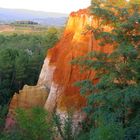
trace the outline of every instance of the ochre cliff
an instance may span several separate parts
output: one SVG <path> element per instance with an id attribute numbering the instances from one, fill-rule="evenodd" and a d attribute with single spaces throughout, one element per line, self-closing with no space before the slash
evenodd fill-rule
<path id="1" fill-rule="evenodd" d="M 46 58 L 38 81 L 37 88 L 35 86 L 33 90 L 37 90 L 39 94 L 37 96 L 44 96 L 38 100 L 36 100 L 36 95 L 29 90 L 28 94 L 31 94 L 32 97 L 30 99 L 30 95 L 27 95 L 25 99 L 22 92 L 24 92 L 25 88 L 23 90 L 19 95 L 15 95 L 12 100 L 10 106 L 11 110 L 19 107 L 23 107 L 35 105 L 40 105 L 49 111 L 55 111 L 63 116 L 67 113 L 65 112 L 72 110 L 74 113 L 76 119 L 82 119 L 83 115 L 81 115 L 81 108 L 85 106 L 86 102 L 85 98 L 81 96 L 79 92 L 79 88 L 76 87 L 72 84 L 80 80 L 90 78 L 95 82 L 98 80 L 94 78 L 95 72 L 91 71 L 83 72 L 85 73 L 80 73 L 79 67 L 70 63 L 73 59 L 79 56 L 82 56 L 86 54 L 91 51 L 99 51 L 109 53 L 113 52 L 112 46 L 107 46 L 101 47 L 98 45 L 98 41 L 96 41 L 92 32 L 87 30 L 87 26 L 92 26 L 96 27 L 98 25 L 98 21 L 91 15 L 89 13 L 88 9 L 84 9 L 77 12 L 72 12 L 69 17 L 66 28 L 62 37 L 58 43 L 54 47 L 49 50 Z M 42 92 L 41 88 L 45 88 L 46 92 Z M 32 99 L 35 99 L 37 103 L 32 103 Z M 49 93 L 46 99 L 47 90 Z M 104 28 L 108 30 L 108 26 Z M 26 100 L 26 104 L 24 104 L 25 102 Z M 45 98 L 45 103 L 44 101 Z"/>
<path id="2" fill-rule="evenodd" d="M 80 11 L 71 13 L 65 30 L 63 35 L 61 39 L 56 45 L 56 46 L 49 50 L 47 57 L 45 61 L 44 66 L 46 65 L 48 67 L 43 67 L 38 84 L 41 84 L 43 75 L 49 75 L 51 76 L 46 76 L 46 79 L 44 79 L 44 84 L 48 85 L 52 85 L 50 87 L 49 86 L 50 90 L 49 96 L 45 104 L 45 108 L 49 110 L 50 111 L 56 110 L 61 112 L 63 111 L 67 111 L 70 109 L 74 109 L 77 111 L 81 109 L 86 103 L 85 99 L 79 94 L 79 89 L 72 84 L 75 82 L 84 79 L 88 78 L 92 78 L 92 80 L 96 82 L 97 79 L 93 79 L 95 73 L 90 71 L 88 71 L 84 73 L 80 73 L 79 67 L 77 66 L 71 65 L 70 63 L 74 58 L 85 55 L 86 54 L 91 51 L 100 51 L 104 52 L 109 53 L 113 50 L 111 46 L 106 46 L 102 47 L 98 46 L 98 42 L 96 41 L 92 32 L 87 30 L 87 26 L 92 26 L 96 27 L 98 23 L 94 18 L 91 14 L 90 16 L 88 9 L 85 9 Z M 50 73 L 49 69 L 53 69 Z M 105 27 L 106 30 L 109 27 Z M 44 71 L 47 73 L 42 72 Z"/>

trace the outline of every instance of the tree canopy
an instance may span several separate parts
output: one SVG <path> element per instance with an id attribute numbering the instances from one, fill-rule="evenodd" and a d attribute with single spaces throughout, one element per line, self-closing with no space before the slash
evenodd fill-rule
<path id="1" fill-rule="evenodd" d="M 102 47 L 105 45 L 113 45 L 114 50 L 111 54 L 99 52 L 91 52 L 85 56 L 81 58 L 77 58 L 74 63 L 78 64 L 85 70 L 89 69 L 95 71 L 96 71 L 96 77 L 92 77 L 100 80 L 96 83 L 95 83 L 89 79 L 86 79 L 77 83 L 76 85 L 81 87 L 81 93 L 87 100 L 87 106 L 83 109 L 87 114 L 87 118 L 83 126 L 83 130 L 81 133 L 81 137 L 92 140 L 132 140 L 136 140 L 140 139 L 140 87 L 140 8 L 139 1 L 133 1 L 126 2 L 125 0 L 121 0 L 120 2 L 113 0 L 93 0 L 91 7 L 91 12 L 95 18 L 97 18 L 100 22 L 99 26 L 96 28 L 91 27 L 90 29 L 94 34 L 96 40 L 100 40 L 99 46 Z M 108 32 L 102 29 L 105 25 L 110 26 L 112 30 Z"/>

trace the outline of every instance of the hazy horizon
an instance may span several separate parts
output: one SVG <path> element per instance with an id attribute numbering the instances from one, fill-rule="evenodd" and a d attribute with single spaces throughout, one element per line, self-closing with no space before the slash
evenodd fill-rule
<path id="1" fill-rule="evenodd" d="M 36 10 L 29 9 L 21 8 L 11 8 L 1 7 L 0 5 L 0 9 L 14 10 L 17 10 L 25 12 L 26 11 L 27 11 L 31 12 L 29 11 L 34 12 L 40 12 L 44 13 L 42 12 L 47 13 L 55 13 L 58 14 L 56 13 L 60 14 L 69 15 L 69 13 L 65 13 L 59 12 L 50 11 Z M 78 10 L 78 9 L 77 8 L 77 10 Z"/>
<path id="2" fill-rule="evenodd" d="M 59 0 L 35 0 L 37 1 L 33 0 L 0 0 L 0 8 L 16 9 L 25 10 L 30 10 L 37 11 L 48 12 L 61 13 L 68 14 L 73 11 L 77 11 L 79 9 L 85 8 L 89 6 L 90 4 L 90 0 L 61 0 L 57 1 Z"/>

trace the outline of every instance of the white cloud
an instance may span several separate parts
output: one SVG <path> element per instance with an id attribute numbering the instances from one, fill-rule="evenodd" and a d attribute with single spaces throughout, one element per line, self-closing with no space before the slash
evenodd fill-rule
<path id="1" fill-rule="evenodd" d="M 21 9 L 23 9 L 38 10 L 43 11 L 58 12 L 65 13 L 71 13 L 69 12 L 74 11 L 80 9 L 85 8 L 90 5 L 90 0 L 0 0 L 0 7 L 8 8 Z"/>

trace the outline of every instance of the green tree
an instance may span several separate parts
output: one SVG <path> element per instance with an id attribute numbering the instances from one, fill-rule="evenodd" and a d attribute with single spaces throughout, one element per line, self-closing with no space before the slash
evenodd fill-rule
<path id="1" fill-rule="evenodd" d="M 23 51 L 19 51 L 19 55 L 17 57 L 15 61 L 15 76 L 14 85 L 13 85 L 15 90 L 17 90 L 17 91 L 22 88 L 23 85 L 25 84 L 28 77 L 27 73 L 27 69 L 29 61 L 29 57 L 27 53 L 28 52 Z"/>
<path id="2" fill-rule="evenodd" d="M 0 137 L 1 137 L 3 130 L 3 128 L 5 124 L 5 120 L 7 115 L 8 108 L 5 104 L 5 106 L 0 106 Z"/>
<path id="3" fill-rule="evenodd" d="M 15 74 L 14 62 L 18 53 L 16 49 L 5 48 L 7 49 L 2 49 L 0 52 L 0 99 L 1 104 L 6 104 L 9 99 L 9 98 L 11 95 L 11 88 L 13 84 L 14 80 Z"/>
<path id="4" fill-rule="evenodd" d="M 52 140 L 54 133 L 53 121 L 52 120 L 49 116 L 49 114 L 43 109 L 39 107 L 34 107 L 34 108 L 27 110 L 21 109 L 17 109 L 16 112 L 16 126 L 12 127 L 14 128 L 8 132 L 3 132 L 3 133 L 0 138 L 0 140 Z"/>
<path id="5" fill-rule="evenodd" d="M 140 108 L 140 61 L 140 46 L 139 42 L 140 38 L 140 17 L 139 4 L 135 3 L 127 2 L 125 6 L 111 5 L 113 4 L 108 5 L 108 1 L 95 0 L 97 1 L 92 1 L 91 11 L 95 18 L 97 18 L 100 22 L 99 26 L 96 29 L 91 27 L 96 39 L 100 41 L 100 47 L 106 45 L 110 46 L 113 45 L 114 51 L 110 54 L 99 52 L 92 52 L 81 58 L 77 58 L 73 63 L 79 64 L 84 69 L 92 70 L 96 71 L 96 75 L 93 79 L 98 79 L 98 83 L 94 83 L 90 79 L 86 79 L 82 81 L 77 83 L 76 85 L 81 87 L 81 94 L 87 98 L 87 107 L 84 108 L 84 110 L 87 114 L 87 118 L 85 121 L 83 130 L 86 135 L 92 140 L 131 140 L 136 140 L 140 139 Z M 103 26 L 107 25 L 113 29 L 109 31 L 103 30 Z"/>
<path id="6" fill-rule="evenodd" d="M 78 133 L 79 132 L 74 132 L 73 127 L 73 123 L 74 125 L 73 120 L 73 116 L 72 112 L 67 112 L 68 116 L 64 118 L 61 118 L 59 114 L 54 113 L 53 115 L 54 125 L 57 129 L 56 132 L 56 136 L 58 136 L 58 140 L 60 136 L 62 138 L 60 139 L 67 140 L 74 140 L 78 138 L 76 138 Z"/>
<path id="7" fill-rule="evenodd" d="M 52 125 L 53 123 L 51 119 L 49 119 L 48 114 L 44 109 L 37 107 L 36 107 L 32 109 L 27 111 L 27 110 L 18 109 L 17 112 L 16 116 L 19 128 L 20 133 L 25 140 L 29 139 L 32 140 L 44 140 L 48 139 L 46 140 L 52 139 L 53 133 L 53 129 Z"/>
<path id="8" fill-rule="evenodd" d="M 42 33 L 38 34 L 15 34 L 15 33 L 11 35 L 0 35 L 0 105 L 4 105 L 9 103 L 10 99 L 14 93 L 14 92 L 18 92 L 25 84 L 31 85 L 35 85 L 37 82 L 42 65 L 48 49 L 52 47 L 56 42 L 58 39 L 58 34 L 59 34 L 56 28 L 49 28 L 48 31 L 43 34 Z"/>

